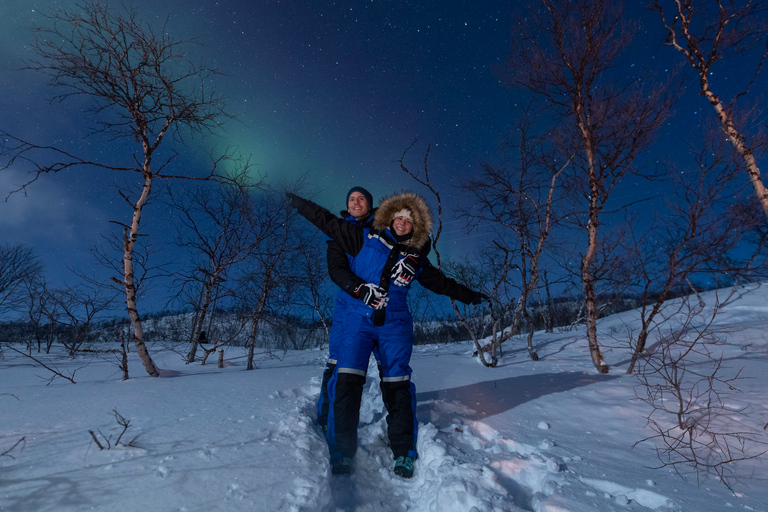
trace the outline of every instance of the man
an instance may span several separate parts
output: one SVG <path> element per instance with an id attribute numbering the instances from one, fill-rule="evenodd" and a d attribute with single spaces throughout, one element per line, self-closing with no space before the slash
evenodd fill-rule
<path id="1" fill-rule="evenodd" d="M 318 423 L 325 434 L 327 428 L 328 406 L 328 382 L 333 373 L 337 363 L 343 332 L 343 322 L 350 303 L 359 300 L 354 294 L 354 290 L 346 290 L 348 282 L 356 282 L 357 278 L 350 269 L 351 257 L 344 252 L 334 240 L 330 239 L 327 242 L 327 264 L 330 276 L 333 282 L 341 288 L 337 295 L 329 339 L 329 356 L 323 376 L 321 386 L 321 391 L 317 405 Z M 346 221 L 366 228 L 370 227 L 374 217 L 374 213 L 372 209 L 373 199 L 369 191 L 361 187 L 355 186 L 348 191 L 347 198 L 347 210 L 341 212 L 341 217 Z M 379 360 L 377 349 L 374 356 Z"/>

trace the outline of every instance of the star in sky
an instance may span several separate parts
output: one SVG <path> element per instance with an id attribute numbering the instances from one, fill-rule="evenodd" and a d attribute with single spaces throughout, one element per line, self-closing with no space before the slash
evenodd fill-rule
<path id="1" fill-rule="evenodd" d="M 448 212 L 462 203 L 461 181 L 479 170 L 478 162 L 498 160 L 501 144 L 510 138 L 525 94 L 504 87 L 496 70 L 504 64 L 511 38 L 516 36 L 513 13 L 522 6 L 507 0 L 341 1 L 303 2 L 284 0 L 220 0 L 216 2 L 180 0 L 127 0 L 156 29 L 168 20 L 167 30 L 178 38 L 196 38 L 201 44 L 190 49 L 194 57 L 219 67 L 223 74 L 211 82 L 227 99 L 229 111 L 238 117 L 225 125 L 218 136 L 195 140 L 182 160 L 187 165 L 204 165 L 208 152 L 231 143 L 251 158 L 256 173 L 271 182 L 290 181 L 306 174 L 319 203 L 333 210 L 342 210 L 348 188 L 358 185 L 368 188 L 377 200 L 403 190 L 426 192 L 401 171 L 397 161 L 417 136 L 421 138 L 406 162 L 419 168 L 428 145 L 432 146 L 429 163 L 434 186 L 440 190 Z M 31 24 L 44 22 L 43 13 L 57 7 L 72 8 L 79 0 L 4 0 L 0 6 L 0 88 L 0 119 L 5 130 L 41 144 L 59 143 L 95 158 L 120 157 L 121 145 L 93 144 L 83 128 L 95 124 L 83 99 L 51 104 L 47 101 L 54 93 L 40 74 L 18 70 L 30 55 Z M 0 206 L 0 229 L 7 240 L 32 244 L 50 269 L 61 273 L 66 265 L 82 267 L 90 263 L 87 251 L 114 227 L 109 224 L 124 205 L 102 175 L 80 172 L 45 177 L 29 189 L 27 196 L 17 194 Z M 644 2 L 629 2 L 628 16 L 641 22 L 641 37 L 635 52 L 621 63 L 626 73 L 635 73 L 649 58 L 668 70 L 680 64 L 672 50 L 664 47 L 661 29 L 644 9 Z M 448 213 L 442 239 L 448 254 L 461 255 L 470 238 L 460 221 Z M 165 210 L 154 203 L 146 211 L 145 231 L 163 239 Z M 4 193 L 24 179 L 20 168 L 0 173 L 0 193 Z M 631 201 L 643 194 L 656 193 L 633 184 L 621 193 Z M 694 90 L 684 104 L 704 108 Z M 663 152 L 674 152 L 678 138 L 667 138 Z M 677 122 L 669 131 L 676 134 L 685 123 Z"/>

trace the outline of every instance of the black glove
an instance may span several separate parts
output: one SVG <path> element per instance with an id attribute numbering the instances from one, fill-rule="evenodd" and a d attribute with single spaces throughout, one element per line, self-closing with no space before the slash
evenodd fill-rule
<path id="1" fill-rule="evenodd" d="M 409 254 L 403 259 L 398 261 L 394 266 L 391 276 L 395 285 L 400 286 L 405 286 L 409 285 L 415 276 L 415 273 L 418 266 L 418 261 L 414 255 Z"/>
<path id="2" fill-rule="evenodd" d="M 490 298 L 488 295 L 481 292 L 476 292 L 476 295 L 470 302 L 471 305 L 477 305 L 481 304 L 483 300 L 489 300 Z"/>
<path id="3" fill-rule="evenodd" d="M 385 290 L 379 286 L 372 283 L 367 283 L 359 285 L 355 290 L 355 295 L 367 305 L 375 310 L 377 310 L 385 308 L 389 300 L 386 289 Z"/>

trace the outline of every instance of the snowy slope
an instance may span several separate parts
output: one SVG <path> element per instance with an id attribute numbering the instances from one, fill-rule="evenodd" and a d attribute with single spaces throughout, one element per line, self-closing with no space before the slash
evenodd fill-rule
<path id="1" fill-rule="evenodd" d="M 121 382 L 119 369 L 108 359 L 47 358 L 63 371 L 75 371 L 76 385 L 58 378 L 48 385 L 49 373 L 6 349 L 0 366 L 0 453 L 24 436 L 26 443 L 0 459 L 0 511 L 254 511 L 516 511 L 555 512 L 768 510 L 766 457 L 745 462 L 734 469 L 736 496 L 714 478 L 684 480 L 667 469 L 648 469 L 658 463 L 650 444 L 632 445 L 650 434 L 644 427 L 648 406 L 634 399 L 635 377 L 624 375 L 629 353 L 621 334 L 636 321 L 631 312 L 604 319 L 600 324 L 606 360 L 613 368 L 609 375 L 598 375 L 591 366 L 582 330 L 535 336 L 540 361 L 530 362 L 520 340 L 510 343 L 500 368 L 486 370 L 472 356 L 470 343 L 416 347 L 412 363 L 419 404 L 419 454 L 413 480 L 393 476 L 377 382 L 368 378 L 361 415 L 360 444 L 353 476 L 331 477 L 325 444 L 314 424 L 314 407 L 325 355 L 322 351 L 290 352 L 278 358 L 261 354 L 256 371 L 244 371 L 243 349 L 228 349 L 228 367 L 185 365 L 180 355 L 154 348 L 153 356 L 167 376 L 157 379 L 148 378 L 132 353 L 130 381 Z M 768 354 L 768 286 L 753 286 L 730 298 L 715 323 L 727 329 L 726 366 L 743 369 L 742 393 L 732 399 L 734 405 L 751 404 L 749 423 L 741 426 L 761 432 L 768 419 L 766 358 Z M 89 429 L 115 440 L 119 432 L 113 409 L 132 421 L 123 441 L 139 436 L 133 446 L 100 451 L 92 442 Z M 707 293 L 707 304 L 714 304 L 714 293 Z"/>

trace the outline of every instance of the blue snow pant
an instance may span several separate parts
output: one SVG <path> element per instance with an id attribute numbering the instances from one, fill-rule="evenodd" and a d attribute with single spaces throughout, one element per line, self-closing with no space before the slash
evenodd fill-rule
<path id="1" fill-rule="evenodd" d="M 338 360 L 328 384 L 329 404 L 327 439 L 332 464 L 338 463 L 342 457 L 353 458 L 357 449 L 359 416 L 362 396 L 370 354 L 378 343 L 381 366 L 382 382 L 382 395 L 388 414 L 388 437 L 394 458 L 407 455 L 417 459 L 416 444 L 418 424 L 415 413 L 416 405 L 415 388 L 410 379 L 412 371 L 409 365 L 413 344 L 413 329 L 411 315 L 406 312 L 388 316 L 384 326 L 373 326 L 373 315 L 362 315 L 351 310 L 344 322 L 344 333 L 342 346 L 338 356 Z"/>
<path id="2" fill-rule="evenodd" d="M 329 357 L 322 378 L 320 395 L 317 404 L 317 418 L 318 424 L 322 427 L 327 426 L 329 410 L 328 384 L 334 372 L 339 356 L 343 342 L 344 328 L 344 319 L 348 316 L 349 305 L 348 301 L 354 300 L 341 290 L 337 296 L 332 322 L 329 339 Z M 380 379 L 382 376 L 382 370 L 379 353 L 378 345 L 375 345 L 373 349 L 374 356 L 377 362 Z M 382 384 L 382 396 L 385 391 Z"/>

